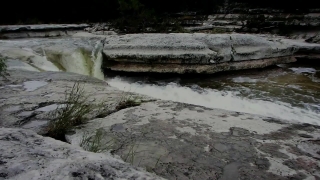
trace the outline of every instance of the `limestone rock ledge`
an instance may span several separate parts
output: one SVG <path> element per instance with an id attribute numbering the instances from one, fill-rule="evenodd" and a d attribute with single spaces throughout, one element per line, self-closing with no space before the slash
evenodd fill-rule
<path id="1" fill-rule="evenodd" d="M 1 25 L 0 28 L 0 39 L 5 39 L 26 38 L 31 38 L 46 37 L 69 36 L 74 34 L 80 31 L 84 31 L 84 29 L 90 27 L 90 25 L 86 24 L 41 24 L 37 25 Z"/>
<path id="2" fill-rule="evenodd" d="M 260 35 L 240 34 L 205 34 L 201 33 L 191 34 L 178 33 L 174 34 L 138 34 L 116 35 L 96 35 L 88 33 L 77 33 L 71 38 L 41 39 L 27 39 L 20 41 L 4 40 L 0 42 L 0 55 L 12 60 L 21 60 L 36 67 L 41 71 L 47 71 L 49 66 L 51 71 L 56 71 L 60 70 L 93 76 L 98 66 L 107 69 L 115 71 L 136 72 L 179 73 L 181 74 L 190 72 L 203 73 L 209 74 L 224 71 L 259 68 L 282 63 L 288 63 L 296 61 L 297 56 L 306 58 L 319 57 L 320 51 L 320 45 L 300 41 Z M 92 59 L 98 51 L 102 53 L 102 60 L 94 65 L 95 59 Z"/>

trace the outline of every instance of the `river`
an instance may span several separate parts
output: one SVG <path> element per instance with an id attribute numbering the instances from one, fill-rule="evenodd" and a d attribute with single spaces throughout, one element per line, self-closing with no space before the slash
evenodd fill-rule
<path id="1" fill-rule="evenodd" d="M 116 87 L 121 90 L 134 92 L 165 100 L 169 100 L 203 106 L 211 108 L 216 108 L 234 111 L 261 115 L 291 121 L 315 124 L 320 125 L 320 65 L 294 64 L 282 64 L 272 67 L 263 69 L 232 72 L 204 76 L 195 74 L 186 76 L 168 75 L 107 75 L 106 80 L 111 86 Z"/>

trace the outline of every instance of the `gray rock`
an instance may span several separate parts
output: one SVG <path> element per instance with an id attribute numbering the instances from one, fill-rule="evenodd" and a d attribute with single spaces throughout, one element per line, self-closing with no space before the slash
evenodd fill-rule
<path id="1" fill-rule="evenodd" d="M 128 164 L 120 160 L 113 157 L 109 154 L 102 154 L 87 152 L 78 147 L 70 145 L 66 143 L 38 135 L 34 132 L 29 130 L 4 128 L 0 128 L 0 149 L 1 153 L 0 160 L 0 178 L 13 179 L 41 179 L 45 180 L 52 179 L 124 179 L 163 179 L 153 174 L 145 172 L 141 169 L 135 168 Z"/>
<path id="2" fill-rule="evenodd" d="M 105 36 L 108 42 L 104 47 L 104 54 L 111 60 L 122 62 L 127 62 L 177 64 L 213 64 L 209 61 L 214 59 L 215 63 L 229 62 L 232 55 L 234 61 L 256 60 L 287 56 L 291 56 L 300 49 L 311 50 L 317 51 L 319 54 L 320 46 L 318 45 L 283 39 L 278 40 L 274 38 L 266 38 L 261 36 L 245 34 L 192 34 L 174 33 L 172 34 L 131 34 L 120 36 Z M 83 33 L 79 33 L 74 36 L 77 37 L 103 37 Z"/>
<path id="3" fill-rule="evenodd" d="M 105 103 L 104 111 L 100 112 L 94 111 L 90 113 L 89 118 L 94 118 L 101 114 L 108 114 L 113 111 L 116 105 L 124 95 L 123 93 L 115 88 L 111 87 L 104 81 L 91 77 L 72 73 L 60 72 L 38 72 L 18 70 L 9 70 L 10 78 L 5 81 L 0 81 L 2 88 L 0 88 L 0 98 L 6 100 L 0 103 L 0 111 L 1 115 L 0 122 L 0 127 L 20 127 L 33 130 L 38 133 L 42 134 L 46 134 L 47 121 L 53 119 L 47 114 L 59 107 L 63 107 L 65 92 L 67 89 L 71 89 L 75 82 L 79 82 L 90 97 L 88 100 L 94 104 Z M 151 98 L 139 95 L 142 99 L 149 100 Z M 131 95 L 138 96 L 133 94 Z"/>
<path id="4" fill-rule="evenodd" d="M 50 37 L 69 36 L 74 34 L 78 32 L 83 32 L 85 28 L 91 27 L 87 24 L 41 24 L 39 25 L 4 25 L 0 26 L 0 39 L 6 39 L 27 38 L 37 38 Z"/>
<path id="5" fill-rule="evenodd" d="M 93 132 L 98 129 L 104 129 L 104 139 L 112 139 L 114 143 L 112 152 L 118 155 L 128 162 L 150 169 L 163 177 L 170 179 L 196 179 L 200 177 L 204 179 L 278 179 L 285 180 L 300 174 L 309 178 L 314 178 L 320 172 L 317 157 L 314 152 L 320 146 L 315 143 L 298 143 L 305 139 L 299 136 L 300 133 L 314 127 L 310 125 L 297 125 L 284 122 L 282 124 L 264 121 L 265 117 L 243 113 L 234 116 L 234 112 L 166 101 L 147 102 L 139 106 L 126 109 L 114 113 L 104 118 L 94 119 L 73 134 L 67 136 L 67 141 L 76 146 L 84 133 Z M 291 169 L 290 164 L 284 163 L 289 160 L 294 162 L 296 157 L 309 163 L 298 169 Z M 311 134 L 320 138 L 320 129 L 314 129 Z M 133 148 L 134 157 L 127 158 Z M 311 172 L 308 168 L 308 164 L 314 165 Z M 298 150 L 304 153 L 298 154 L 294 152 Z M 291 135 L 286 137 L 285 132 Z M 282 130 L 287 127 L 287 131 Z"/>
<path id="6" fill-rule="evenodd" d="M 38 25 L 1 25 L 0 28 L 0 32 L 4 33 L 5 32 L 10 32 L 29 31 L 37 31 L 44 30 L 48 31 L 57 30 L 62 30 L 79 29 L 83 29 L 89 27 L 89 25 L 87 24 L 42 24 Z"/>
<path id="7" fill-rule="evenodd" d="M 319 127 L 307 124 L 291 124 L 285 121 L 279 120 L 266 121 L 266 117 L 244 113 L 239 113 L 218 109 L 212 109 L 199 106 L 160 100 L 152 101 L 146 97 L 141 97 L 147 100 L 138 106 L 125 109 L 101 116 L 94 112 L 90 113 L 88 122 L 75 129 L 73 133 L 67 135 L 66 139 L 71 145 L 40 136 L 30 131 L 22 130 L 27 129 L 35 131 L 41 134 L 46 134 L 46 124 L 51 119 L 45 119 L 46 111 L 50 111 L 55 104 L 62 104 L 65 90 L 72 87 L 75 81 L 81 82 L 90 96 L 89 101 L 93 103 L 106 102 L 109 108 L 123 97 L 123 92 L 109 86 L 103 81 L 90 77 L 72 73 L 55 72 L 10 71 L 10 80 L 1 81 L 0 98 L 5 100 L 0 102 L 0 126 L 5 128 L 0 129 L 0 174 L 4 177 L 14 179 L 28 179 L 33 176 L 38 179 L 89 178 L 110 178 L 111 174 L 115 178 L 141 178 L 135 175 L 135 169 L 119 160 L 114 160 L 108 152 L 104 154 L 96 154 L 83 151 L 78 146 L 84 133 L 92 134 L 98 129 L 103 129 L 103 140 L 113 142 L 110 151 L 136 166 L 143 167 L 165 178 L 172 179 L 218 179 L 222 178 L 259 179 L 289 179 L 295 176 L 313 178 L 319 174 L 319 168 L 317 163 L 319 158 L 319 142 L 316 138 L 320 137 Z M 46 82 L 26 92 L 25 82 Z M 311 134 L 315 139 L 306 139 L 299 134 Z M 294 169 L 290 162 L 301 162 L 298 168 Z M 312 165 L 313 171 L 309 171 L 308 164 Z M 16 126 L 23 129 L 9 129 Z M 120 164 L 114 166 L 114 161 Z M 143 171 L 138 174 L 144 176 Z"/>
<path id="8" fill-rule="evenodd" d="M 305 40 L 306 42 L 313 43 L 320 43 L 320 35 L 316 35 L 314 36 L 309 38 Z"/>
<path id="9" fill-rule="evenodd" d="M 88 75 L 103 79 L 103 75 L 100 69 L 101 65 L 105 68 L 117 71 L 144 72 L 173 73 L 186 73 L 191 72 L 212 74 L 216 72 L 264 67 L 276 64 L 294 62 L 295 53 L 301 55 L 314 56 L 319 55 L 320 49 L 320 44 L 311 44 L 293 40 L 274 38 L 267 38 L 262 36 L 245 34 L 165 34 L 139 34 L 117 35 L 96 35 L 88 33 L 76 33 L 73 38 L 47 39 L 37 39 L 18 41 L 0 41 L 0 54 L 8 58 L 21 60 L 42 70 L 59 71 L 65 71 Z M 96 51 L 103 54 L 97 60 Z"/>

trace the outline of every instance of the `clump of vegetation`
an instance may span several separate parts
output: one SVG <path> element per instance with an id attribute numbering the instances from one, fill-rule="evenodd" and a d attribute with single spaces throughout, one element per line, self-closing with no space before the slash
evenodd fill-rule
<path id="1" fill-rule="evenodd" d="M 88 104 L 88 100 L 89 96 L 85 92 L 83 87 L 77 81 L 73 86 L 70 92 L 66 91 L 65 96 L 65 101 L 63 107 L 59 107 L 51 114 L 55 119 L 49 123 L 47 135 L 53 138 L 60 140 L 65 140 L 65 134 L 70 130 L 76 126 L 87 122 L 89 113 L 95 110 L 100 109 L 105 105 L 101 104 L 96 105 L 92 104 Z"/>
<path id="2" fill-rule="evenodd" d="M 75 83 L 70 91 L 66 91 L 63 105 L 57 107 L 57 109 L 50 114 L 53 119 L 49 124 L 46 135 L 55 139 L 65 141 L 65 134 L 76 126 L 83 124 L 87 122 L 89 117 L 89 114 L 96 111 L 98 115 L 95 117 L 102 117 L 103 115 L 107 115 L 110 113 L 102 113 L 106 106 L 105 103 L 95 104 L 89 104 L 89 97 L 84 90 L 83 86 L 81 86 L 79 82 Z M 141 100 L 139 100 L 137 96 L 134 97 L 131 95 L 124 94 L 116 104 L 114 110 L 117 111 L 130 107 L 137 106 L 141 104 Z M 98 130 L 96 135 L 91 137 L 87 136 L 83 138 L 83 146 L 90 149 L 97 149 L 96 146 L 101 140 L 101 132 Z M 92 143 L 94 144 L 87 144 Z"/>
<path id="3" fill-rule="evenodd" d="M 0 77 L 2 77 L 6 78 L 7 75 L 8 77 L 7 68 L 7 67 L 5 63 L 5 58 L 1 57 L 0 58 Z"/>
<path id="4" fill-rule="evenodd" d="M 121 97 L 116 106 L 115 109 L 117 111 L 127 108 L 131 107 L 138 106 L 141 104 L 141 99 L 140 99 L 136 96 L 134 97 L 131 95 L 126 94 L 122 96 Z"/>
<path id="5" fill-rule="evenodd" d="M 113 139 L 107 142 L 104 141 L 104 133 L 103 129 L 99 128 L 101 129 L 96 130 L 95 134 L 91 136 L 88 135 L 88 133 L 84 133 L 82 138 L 80 142 L 80 148 L 81 146 L 84 150 L 97 153 L 105 152 L 111 149 L 114 143 L 113 144 Z"/>
<path id="6" fill-rule="evenodd" d="M 131 144 L 129 148 L 128 153 L 124 156 L 126 157 L 122 157 L 122 158 L 124 161 L 129 163 L 133 165 L 134 163 L 135 155 L 137 154 L 138 144 L 137 147 L 135 142 Z"/>

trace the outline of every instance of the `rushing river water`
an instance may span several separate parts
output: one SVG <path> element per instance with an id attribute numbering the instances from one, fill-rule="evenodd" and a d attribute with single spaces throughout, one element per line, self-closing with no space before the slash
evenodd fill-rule
<path id="1" fill-rule="evenodd" d="M 285 64 L 274 67 L 265 69 L 226 73 L 217 75 L 203 76 L 196 76 L 198 75 L 176 77 L 172 76 L 168 77 L 141 76 L 131 76 L 125 75 L 113 77 L 109 76 L 106 79 L 110 85 L 125 91 L 134 92 L 165 100 L 169 100 L 193 104 L 208 107 L 255 114 L 283 119 L 290 121 L 296 121 L 320 125 L 320 65 Z"/>

